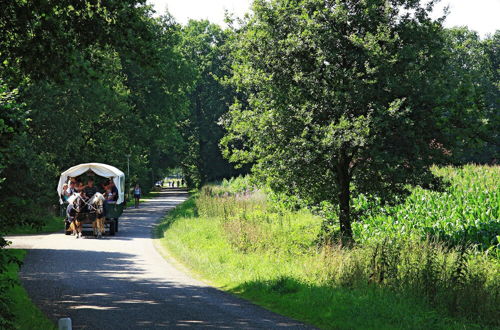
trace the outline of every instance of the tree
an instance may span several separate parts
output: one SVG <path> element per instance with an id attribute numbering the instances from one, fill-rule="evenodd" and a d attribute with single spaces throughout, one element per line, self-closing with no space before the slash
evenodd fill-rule
<path id="1" fill-rule="evenodd" d="M 26 104 L 28 123 L 15 137 L 13 152 L 8 155 L 11 161 L 4 171 L 6 181 L 0 199 L 0 215 L 5 219 L 15 219 L 18 224 L 41 224 L 39 210 L 35 216 L 29 210 L 47 209 L 56 199 L 52 186 L 61 170 L 81 162 L 100 161 L 125 169 L 127 162 L 126 154 L 132 154 L 131 162 L 134 179 L 140 181 L 147 190 L 156 174 L 181 139 L 175 123 L 185 107 L 185 96 L 181 85 L 185 82 L 181 56 L 175 49 L 178 42 L 175 22 L 167 16 L 157 19 L 151 17 L 150 7 L 144 5 L 144 1 L 109 1 L 104 4 L 91 1 L 74 4 L 69 1 L 28 2 L 10 1 L 0 15 L 0 24 L 3 33 L 0 39 L 0 74 L 10 87 L 19 87 L 19 100 Z M 21 191 L 16 188 L 16 184 L 26 187 Z"/>
<path id="2" fill-rule="evenodd" d="M 492 163 L 498 163 L 500 158 L 500 112 L 498 111 L 500 108 L 500 30 L 496 30 L 494 34 L 483 41 L 483 44 L 488 61 L 486 78 L 483 83 L 485 93 L 484 96 L 486 108 L 486 112 L 488 137 L 485 139 L 486 141 L 484 149 L 489 156 L 485 161 Z"/>
<path id="3" fill-rule="evenodd" d="M 187 110 L 186 90 L 189 83 L 189 70 L 178 48 L 180 41 L 179 31 L 180 27 L 168 13 L 151 22 L 150 30 L 153 36 L 152 40 L 148 45 L 151 49 L 152 56 L 147 64 L 130 57 L 127 53 L 121 54 L 121 62 L 123 66 L 123 72 L 126 77 L 126 85 L 130 92 L 129 99 L 131 106 L 129 118 L 126 122 L 128 126 L 127 133 L 127 147 L 128 153 L 132 154 L 131 163 L 136 170 L 137 178 L 143 187 L 150 186 L 163 175 L 163 169 L 176 166 L 182 140 L 178 124 L 186 116 Z"/>
<path id="4" fill-rule="evenodd" d="M 227 47 L 230 35 L 228 30 L 224 31 L 220 27 L 205 20 L 201 21 L 191 20 L 182 30 L 182 41 L 179 45 L 184 57 L 191 68 L 191 85 L 188 93 L 189 105 L 189 114 L 182 123 L 182 132 L 185 144 L 182 160 L 183 171 L 190 186 L 200 186 L 204 183 L 230 177 L 238 173 L 228 161 L 223 158 L 218 144 L 224 133 L 224 129 L 219 125 L 219 120 L 228 110 L 234 96 L 234 89 L 230 86 L 221 83 L 221 79 L 229 74 L 229 55 Z"/>
<path id="5" fill-rule="evenodd" d="M 236 101 L 224 123 L 229 133 L 222 139 L 226 156 L 233 162 L 256 162 L 252 170 L 275 190 L 298 196 L 308 204 L 318 204 L 324 201 L 337 205 L 341 235 L 348 240 L 352 238 L 350 200 L 361 193 L 388 202 L 393 202 L 406 194 L 408 185 L 430 186 L 439 184 L 429 169 L 431 165 L 448 159 L 454 143 L 456 125 L 448 121 L 446 111 L 440 102 L 446 95 L 444 69 L 446 62 L 442 24 L 429 18 L 433 2 L 424 7 L 412 0 L 340 1 L 314 0 L 270 1 L 256 0 L 253 5 L 253 14 L 239 31 L 233 49 L 233 82 L 247 101 Z M 325 230 L 334 224 L 325 220 Z"/>
<path id="6" fill-rule="evenodd" d="M 136 60 L 146 63 L 151 48 L 146 46 L 152 41 L 149 31 L 148 17 L 151 11 L 150 7 L 145 5 L 146 0 L 110 0 L 105 2 L 94 0 L 76 2 L 68 0 L 28 1 L 13 0 L 15 1 L 2 1 L 2 10 L 0 14 L 0 28 L 2 32 L 0 36 L 0 71 L 10 75 L 14 72 L 18 81 L 25 75 L 29 75 L 31 79 L 51 79 L 59 81 L 67 79 L 68 68 L 79 66 L 78 70 L 86 70 L 85 61 L 81 61 L 82 54 L 87 53 L 91 46 L 101 45 L 113 45 L 117 50 L 133 52 Z M 19 70 L 16 74 L 15 69 Z"/>
<path id="7" fill-rule="evenodd" d="M 500 95 L 499 91 L 498 64 L 498 47 L 500 32 L 482 41 L 477 33 L 464 27 L 445 30 L 446 40 L 445 48 L 449 58 L 448 64 L 445 68 L 447 78 L 446 82 L 447 88 L 446 99 L 443 98 L 443 105 L 448 108 L 448 120 L 462 126 L 463 135 L 455 154 L 456 161 L 460 163 L 468 162 L 485 163 L 491 163 L 500 157 L 498 153 L 500 142 L 498 132 L 500 128 L 498 111 Z M 465 113 L 474 113 L 465 123 L 462 118 Z"/>
<path id="8" fill-rule="evenodd" d="M 2 193 L 2 185 L 5 179 L 3 171 L 9 164 L 11 160 L 9 156 L 13 152 L 12 147 L 12 142 L 16 139 L 19 130 L 23 128 L 26 124 L 26 117 L 23 106 L 18 103 L 17 97 L 18 91 L 9 89 L 4 82 L 0 78 L 0 193 Z M 13 315 L 6 306 L 9 302 L 6 293 L 10 287 L 12 280 L 5 276 L 8 264 L 15 261 L 11 255 L 5 252 L 4 248 L 9 244 L 1 235 L 12 224 L 4 219 L 0 218 L 0 310 L 0 327 L 7 329 L 13 329 Z M 0 210 L 2 207 L 0 200 Z"/>
<path id="9" fill-rule="evenodd" d="M 78 1 L 16 1 L 3 1 L 0 16 L 0 173 L 0 270 L 13 261 L 3 249 L 7 243 L 1 236 L 16 226 L 29 225 L 40 228 L 45 217 L 53 211 L 58 199 L 53 188 L 61 171 L 78 163 L 94 161 L 107 163 L 123 169 L 127 166 L 127 154 L 131 153 L 132 178 L 142 183 L 146 191 L 166 163 L 174 164 L 168 155 L 175 151 L 181 139 L 176 124 L 186 107 L 184 64 L 178 49 L 178 27 L 168 15 L 158 19 L 151 16 L 151 9 L 142 0 Z M 0 329 L 9 325 L 2 320 L 8 316 L 1 298 Z M 0 283 L 0 294 L 6 288 Z"/>
<path id="10" fill-rule="evenodd" d="M 16 158 L 15 166 L 5 169 L 6 179 L 26 186 L 34 193 L 23 196 L 27 204 L 35 204 L 40 208 L 41 196 L 48 197 L 51 182 L 60 170 L 87 156 L 106 155 L 118 162 L 126 162 L 123 134 L 114 134 L 125 131 L 130 107 L 126 98 L 128 91 L 123 85 L 124 75 L 120 55 L 126 55 L 127 59 L 145 65 L 156 51 L 151 45 L 154 38 L 149 6 L 145 6 L 145 1 L 128 0 L 124 1 L 87 1 L 76 3 L 69 1 L 46 1 L 42 2 L 10 1 L 3 3 L 0 15 L 0 75 L 11 88 L 15 87 L 20 90 L 19 100 L 27 104 L 29 111 L 29 125 L 24 133 L 30 133 L 16 141 L 20 148 L 11 156 Z M 27 212 L 17 211 L 28 219 L 33 219 Z M 51 200 L 46 197 L 42 203 L 44 209 Z M 15 209 L 7 206 L 6 211 Z M 8 215 L 0 211 L 3 217 Z"/>

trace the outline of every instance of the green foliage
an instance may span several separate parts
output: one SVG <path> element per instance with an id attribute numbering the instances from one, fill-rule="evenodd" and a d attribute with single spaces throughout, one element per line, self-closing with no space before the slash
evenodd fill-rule
<path id="1" fill-rule="evenodd" d="M 224 179 L 218 184 L 214 184 L 206 185 L 202 187 L 202 192 L 205 192 L 204 195 L 210 195 L 210 196 L 226 194 L 235 195 L 239 194 L 252 192 L 258 190 L 259 188 L 256 183 L 250 175 L 240 176 L 228 179 Z"/>
<path id="2" fill-rule="evenodd" d="M 148 45 L 153 38 L 149 31 L 148 18 L 151 14 L 150 7 L 146 6 L 144 0 L 82 1 L 76 3 L 70 0 L 56 1 L 52 0 L 43 2 L 15 0 L 4 3 L 0 17 L 0 28 L 2 32 L 0 39 L 1 58 L 0 63 L 0 71 L 9 75 L 14 73 L 17 77 L 10 77 L 18 84 L 23 76 L 27 75 L 36 80 L 49 78 L 58 81 L 64 81 L 68 79 L 66 75 L 69 69 L 74 75 L 83 70 L 91 74 L 94 68 L 88 63 L 80 59 L 89 57 L 89 51 L 96 45 L 113 45 L 114 48 L 134 54 L 134 59 L 140 59 L 151 54 Z"/>
<path id="3" fill-rule="evenodd" d="M 13 224 L 43 226 L 41 219 L 57 201 L 53 188 L 59 174 L 70 166 L 85 162 L 101 162 L 111 164 L 127 172 L 127 154 L 131 154 L 129 183 L 140 182 L 145 192 L 163 175 L 162 170 L 175 164 L 181 137 L 175 124 L 183 115 L 186 99 L 183 89 L 188 82 L 183 73 L 186 68 L 177 49 L 179 28 L 169 15 L 159 18 L 152 18 L 150 8 L 141 1 L 110 1 L 103 4 L 84 2 L 77 5 L 71 3 L 51 1 L 44 3 L 12 1 L 0 15 L 0 23 L 2 27 L 0 73 L 2 80 L 2 122 L 8 125 L 5 132 L 2 125 L 2 156 L 0 168 L 5 181 L 1 188 L 0 213 L 3 225 L 8 229 Z M 16 102 L 24 107 L 11 105 L 16 87 L 19 91 Z"/>
<path id="4" fill-rule="evenodd" d="M 10 307 L 12 303 L 12 297 L 8 294 L 11 289 L 16 283 L 16 278 L 12 276 L 14 267 L 19 266 L 21 261 L 18 257 L 9 250 L 3 248 L 9 243 L 2 237 L 0 237 L 0 308 L 0 327 L 3 329 L 13 329 L 15 315 L 13 313 Z"/>
<path id="5" fill-rule="evenodd" d="M 25 289 L 20 285 L 18 275 L 20 264 L 26 255 L 26 251 L 10 249 L 8 250 L 0 250 L 0 253 L 6 255 L 18 261 L 15 263 L 10 263 L 6 270 L 1 272 L 1 284 L 9 283 L 9 286 L 2 290 L 0 297 L 0 304 L 7 302 L 6 305 L 2 305 L 0 309 L 0 328 L 5 329 L 40 329 L 53 330 L 57 327 L 33 304 Z M 5 319 L 1 319 L 6 311 L 10 311 L 12 318 L 11 323 L 5 323 Z"/>
<path id="6" fill-rule="evenodd" d="M 22 107 L 17 101 L 18 90 L 10 90 L 0 77 L 0 186 L 5 179 L 2 175 L 2 172 L 9 162 L 9 153 L 12 153 L 11 145 L 16 136 L 16 132 L 23 128 L 26 123 L 26 117 Z"/>
<path id="7" fill-rule="evenodd" d="M 448 63 L 445 69 L 448 78 L 445 82 L 447 91 L 441 96 L 443 107 L 447 107 L 446 112 L 451 126 L 460 124 L 464 134 L 455 152 L 455 157 L 459 162 L 494 163 L 499 157 L 500 137 L 498 133 L 500 129 L 500 116 L 498 112 L 500 104 L 500 79 L 498 69 L 500 61 L 500 31 L 482 41 L 478 34 L 465 28 L 454 28 L 445 31 L 446 39 L 446 50 L 448 54 Z M 466 124 L 459 118 L 465 114 L 469 114 Z M 457 98 L 461 102 L 456 102 Z"/>
<path id="8" fill-rule="evenodd" d="M 11 208 L 14 206 L 23 206 L 29 203 L 18 196 L 9 194 L 9 186 L 11 174 L 11 170 L 14 166 L 19 167 L 18 159 L 26 149 L 22 142 L 26 141 L 26 136 L 22 133 L 26 128 L 28 122 L 26 108 L 20 103 L 17 89 L 11 90 L 0 77 L 0 197 L 0 235 L 8 230 L 15 222 L 13 218 L 6 216 L 6 212 L 12 213 L 17 212 Z M 0 239 L 0 249 L 4 248 L 6 244 L 5 240 Z M 23 223 L 22 220 L 16 223 Z M 5 266 L 0 263 L 0 267 Z"/>
<path id="9" fill-rule="evenodd" d="M 42 226 L 33 226 L 33 224 L 29 225 L 21 226 L 16 226 L 9 229 L 7 233 L 10 235 L 29 234 L 50 233 L 59 232 L 63 232 L 64 224 L 64 218 L 57 216 L 47 216 L 41 218 Z"/>
<path id="10" fill-rule="evenodd" d="M 500 166 L 478 166 L 468 165 L 461 168 L 447 167 L 433 169 L 434 173 L 444 179 L 449 185 L 443 192 L 434 192 L 419 188 L 413 189 L 412 193 L 404 203 L 391 207 L 375 203 L 370 205 L 367 199 L 361 196 L 353 201 L 353 208 L 362 215 L 359 222 L 353 224 L 354 235 L 361 242 L 373 240 L 378 241 L 385 238 L 397 239 L 411 235 L 416 235 L 422 238 L 429 236 L 452 246 L 468 244 L 477 245 L 483 249 L 500 247 L 498 237 L 500 230 L 500 193 L 498 189 Z"/>
<path id="11" fill-rule="evenodd" d="M 393 235 L 389 225 L 381 222 L 379 231 L 376 223 L 369 223 L 366 230 L 357 222 L 353 228 L 357 244 L 348 249 L 335 245 L 317 245 L 317 238 L 321 231 L 322 219 L 305 210 L 291 211 L 278 206 L 261 190 L 242 184 L 248 178 L 241 178 L 226 182 L 224 186 L 206 186 L 176 213 L 167 216 L 161 229 L 163 242 L 174 255 L 204 277 L 228 290 L 242 295 L 273 310 L 324 328 L 458 328 L 499 326 L 500 266 L 498 257 L 466 245 L 458 245 L 449 237 L 428 237 L 421 223 L 431 223 L 431 214 L 435 225 L 439 225 L 440 219 L 453 209 L 452 205 L 462 205 L 476 215 L 487 212 L 497 205 L 494 179 L 499 176 L 494 168 L 468 166 L 462 169 L 448 167 L 432 169 L 451 183 L 449 189 L 440 193 L 414 189 L 406 203 L 387 214 L 397 214 L 400 220 L 406 209 L 408 221 L 400 226 L 406 228 Z M 465 184 L 469 187 L 470 194 L 460 192 Z M 472 221 L 463 221 L 463 227 L 474 226 Z M 484 191 L 488 197 L 479 196 L 476 202 L 473 197 Z"/>
<path id="12" fill-rule="evenodd" d="M 184 140 L 184 148 L 181 162 L 184 174 L 190 187 L 199 187 L 203 184 L 234 176 L 241 172 L 234 169 L 222 156 L 219 146 L 219 142 L 225 132 L 219 123 L 220 119 L 228 110 L 234 96 L 234 89 L 221 83 L 221 79 L 229 74 L 229 63 L 228 44 L 230 40 L 230 30 L 223 30 L 218 26 L 207 21 L 198 21 L 190 20 L 181 32 L 182 40 L 179 46 L 180 50 L 191 69 L 190 73 L 192 80 L 188 93 L 189 103 L 189 114 L 182 122 L 181 127 Z"/>
<path id="13" fill-rule="evenodd" d="M 446 39 L 440 22 L 432 20 L 429 15 L 433 5 L 422 7 L 418 1 L 371 1 L 276 0 L 272 1 L 255 1 L 252 8 L 254 12 L 238 31 L 232 48 L 233 70 L 232 83 L 236 86 L 240 96 L 223 122 L 229 133 L 222 140 L 226 156 L 233 162 L 252 163 L 255 174 L 276 192 L 298 197 L 308 205 L 319 205 L 325 201 L 338 206 L 341 234 L 348 237 L 352 236 L 350 200 L 360 194 L 392 202 L 408 193 L 408 186 L 421 185 L 430 188 L 438 187 L 439 183 L 429 170 L 431 165 L 450 160 L 467 118 L 477 115 L 472 108 L 458 108 L 452 117 L 448 112 L 458 99 L 443 101 L 448 92 L 444 82 L 450 78 L 446 73 L 448 55 L 445 50 Z M 332 227 L 327 219 L 325 228 Z"/>
<path id="14" fill-rule="evenodd" d="M 178 50 L 180 28 L 169 15 L 153 19 L 151 9 L 143 0 L 109 1 L 16 1 L 3 2 L 0 14 L 0 185 L 0 235 L 17 230 L 47 230 L 47 216 L 54 214 L 58 200 L 54 187 L 61 172 L 74 165 L 85 162 L 101 162 L 116 166 L 126 173 L 129 184 L 139 182 L 145 193 L 163 174 L 163 169 L 176 165 L 182 138 L 176 124 L 185 116 L 187 99 L 185 91 L 189 82 L 187 67 Z M 14 260 L 0 259 L 1 269 Z M 7 243 L 0 238 L 0 253 Z M 130 176 L 127 170 L 128 160 L 130 154 Z"/>

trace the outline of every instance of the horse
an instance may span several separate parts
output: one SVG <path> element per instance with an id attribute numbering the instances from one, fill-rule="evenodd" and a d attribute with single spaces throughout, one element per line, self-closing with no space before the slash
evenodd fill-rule
<path id="1" fill-rule="evenodd" d="M 89 199 L 88 204 L 91 212 L 95 212 L 95 219 L 92 223 L 94 234 L 99 239 L 105 231 L 105 217 L 104 206 L 105 198 L 101 193 L 97 192 Z"/>
<path id="2" fill-rule="evenodd" d="M 72 207 L 72 212 L 68 211 L 68 218 L 72 217 L 73 219 L 68 229 L 74 233 L 77 239 L 82 236 L 83 224 L 84 222 L 89 223 L 91 220 L 94 234 L 98 238 L 102 237 L 102 236 L 105 231 L 104 197 L 101 193 L 97 192 L 91 198 L 86 201 L 82 195 L 82 193 L 76 193 L 69 197 L 68 201 Z M 71 213 L 74 213 L 73 217 Z"/>
<path id="3" fill-rule="evenodd" d="M 78 238 L 82 236 L 82 229 L 83 227 L 81 219 L 81 215 L 86 208 L 86 204 L 83 198 L 80 193 L 75 193 L 67 199 L 69 204 L 67 215 L 70 222 L 70 227 L 69 225 L 68 231 L 72 231 L 73 234 Z"/>

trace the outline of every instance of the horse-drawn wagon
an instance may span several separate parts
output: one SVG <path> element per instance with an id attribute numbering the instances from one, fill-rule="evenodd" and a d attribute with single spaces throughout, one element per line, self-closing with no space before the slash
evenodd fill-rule
<path id="1" fill-rule="evenodd" d="M 65 222 L 65 231 L 68 235 L 74 232 L 77 237 L 90 232 L 99 237 L 103 234 L 115 235 L 118 230 L 118 221 L 123 211 L 125 203 L 124 193 L 125 191 L 125 177 L 124 173 L 115 167 L 106 164 L 96 163 L 87 163 L 74 166 L 63 172 L 60 177 L 57 189 L 58 194 L 60 198 L 60 204 L 66 215 Z M 82 183 L 85 179 L 92 182 L 91 189 Z M 79 189 L 73 185 L 81 183 L 83 188 Z M 109 190 L 105 191 L 107 187 Z"/>

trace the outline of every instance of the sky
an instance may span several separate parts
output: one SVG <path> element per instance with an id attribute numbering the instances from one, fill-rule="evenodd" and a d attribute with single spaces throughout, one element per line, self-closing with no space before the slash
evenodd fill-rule
<path id="1" fill-rule="evenodd" d="M 469 29 L 477 31 L 483 37 L 489 33 L 492 34 L 498 29 L 500 29 L 500 0 L 441 0 L 441 3 L 436 7 L 435 12 L 436 17 L 440 16 L 444 7 L 449 4 L 450 13 L 445 23 L 445 27 L 462 26 L 468 26 Z M 238 17 L 243 16 L 249 9 L 251 0 L 148 0 L 154 7 L 158 14 L 163 14 L 167 8 L 177 21 L 184 24 L 190 19 L 207 19 L 216 24 L 224 25 L 224 11 L 226 10 Z"/>

